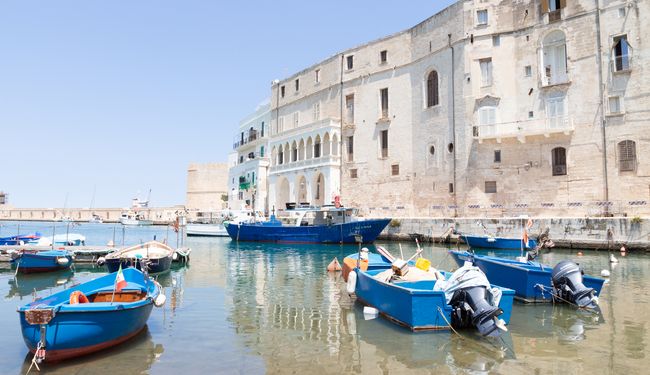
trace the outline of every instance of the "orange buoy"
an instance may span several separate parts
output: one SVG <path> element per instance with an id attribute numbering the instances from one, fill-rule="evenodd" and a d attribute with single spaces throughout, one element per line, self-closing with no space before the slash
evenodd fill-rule
<path id="1" fill-rule="evenodd" d="M 329 263 L 329 264 L 327 267 L 327 271 L 330 272 L 334 272 L 341 271 L 341 266 L 336 257 Z"/>
<path id="2" fill-rule="evenodd" d="M 80 291 L 74 291 L 70 294 L 70 298 L 69 302 L 70 304 L 89 303 L 89 301 L 87 297 Z"/>

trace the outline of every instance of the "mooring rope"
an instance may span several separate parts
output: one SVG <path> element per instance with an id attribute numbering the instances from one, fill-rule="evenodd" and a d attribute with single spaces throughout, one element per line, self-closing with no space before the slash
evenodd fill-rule
<path id="1" fill-rule="evenodd" d="M 556 298 L 577 308 L 598 315 L 598 312 L 593 310 L 576 304 L 563 298 L 556 294 L 551 292 L 552 293 L 550 293 L 553 298 L 553 300 Z M 542 290 L 542 292 L 549 288 L 541 284 L 536 284 L 535 286 Z M 553 291 L 556 288 L 550 288 Z"/>
<path id="2" fill-rule="evenodd" d="M 38 355 L 40 351 L 41 349 L 42 351 L 42 342 L 39 341 L 30 365 L 26 373 L 27 374 L 30 372 L 33 366 L 36 366 L 36 368 L 40 373 L 40 368 L 38 365 Z"/>
<path id="3" fill-rule="evenodd" d="M 464 336 L 460 335 L 452 326 L 446 318 L 439 305 L 438 308 L 437 306 L 438 311 L 449 327 L 453 332 L 457 334 L 460 338 L 464 339 Z"/>

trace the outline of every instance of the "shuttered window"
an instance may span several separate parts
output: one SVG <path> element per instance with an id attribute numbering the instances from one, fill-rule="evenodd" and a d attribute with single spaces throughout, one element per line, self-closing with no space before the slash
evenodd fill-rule
<path id="1" fill-rule="evenodd" d="M 566 149 L 562 147 L 557 147 L 552 150 L 552 176 L 567 175 L 566 160 Z"/>
<path id="2" fill-rule="evenodd" d="M 636 157 L 635 142 L 630 140 L 626 140 L 618 143 L 619 161 L 619 171 L 634 171 L 636 168 Z"/>

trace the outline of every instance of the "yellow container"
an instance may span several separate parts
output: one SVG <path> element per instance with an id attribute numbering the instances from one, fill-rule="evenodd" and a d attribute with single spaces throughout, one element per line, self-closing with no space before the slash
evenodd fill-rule
<path id="1" fill-rule="evenodd" d="M 428 259 L 422 258 L 418 258 L 415 265 L 416 265 L 417 268 L 422 270 L 424 271 L 428 271 L 431 265 L 431 263 Z"/>

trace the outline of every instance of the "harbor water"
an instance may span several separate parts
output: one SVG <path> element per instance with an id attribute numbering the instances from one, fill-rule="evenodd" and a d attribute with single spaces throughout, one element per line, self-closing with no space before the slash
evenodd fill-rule
<path id="1" fill-rule="evenodd" d="M 348 296 L 339 273 L 328 273 L 325 269 L 331 260 L 357 251 L 357 246 L 322 245 L 285 245 L 265 243 L 236 243 L 227 238 L 190 237 L 183 242 L 192 249 L 190 265 L 174 265 L 172 271 L 156 276 L 164 288 L 168 300 L 163 308 L 154 309 L 144 332 L 128 342 L 96 354 L 55 364 L 44 364 L 47 374 L 201 374 L 205 373 L 226 374 L 340 374 L 357 373 L 423 374 L 495 373 L 510 374 L 646 374 L 650 360 L 650 312 L 650 256 L 632 254 L 623 257 L 616 253 L 619 263 L 610 264 L 607 252 L 584 251 L 579 257 L 577 251 L 556 249 L 541 255 L 541 262 L 553 265 L 564 258 L 579 262 L 586 273 L 598 276 L 603 269 L 612 273 L 600 296 L 601 314 L 578 310 L 566 305 L 527 305 L 515 303 L 508 333 L 500 339 L 488 340 L 466 330 L 456 333 L 445 331 L 415 334 L 380 317 L 366 320 L 361 306 Z M 31 301 L 105 274 L 105 268 L 79 263 L 70 271 L 16 276 L 7 264 L 0 264 L 0 374 L 25 373 L 31 359 L 22 338 L 16 308 Z M 111 224 L 85 224 L 70 226 L 58 222 L 53 230 L 58 234 L 69 232 L 85 234 L 87 245 L 104 245 L 109 241 L 130 245 L 153 239 L 166 240 L 173 246 L 177 243 L 176 233 L 165 227 L 127 227 Z M 436 267 L 449 270 L 457 268 L 444 245 L 425 244 L 424 256 Z M 20 233 L 39 231 L 45 236 L 51 235 L 53 224 L 21 222 Z M 16 234 L 18 222 L 1 222 L 0 237 Z M 415 253 L 415 243 L 401 244 L 405 256 Z M 394 254 L 400 253 L 398 243 L 379 243 Z"/>

